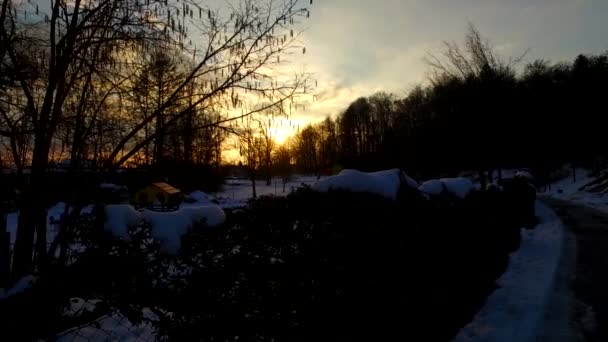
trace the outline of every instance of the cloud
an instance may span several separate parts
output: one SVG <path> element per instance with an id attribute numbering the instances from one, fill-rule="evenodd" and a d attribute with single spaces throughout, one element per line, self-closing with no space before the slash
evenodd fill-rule
<path id="1" fill-rule="evenodd" d="M 305 22 L 306 28 L 302 41 L 307 47 L 307 55 L 294 57 L 294 63 L 305 65 L 307 71 L 311 72 L 318 83 L 316 102 L 306 103 L 306 112 L 297 114 L 305 120 L 317 121 L 329 114 L 335 115 L 343 110 L 359 96 L 366 96 L 381 90 L 402 94 L 416 84 L 423 82 L 429 69 L 423 59 L 427 52 L 439 51 L 443 41 L 463 42 L 469 22 L 473 23 L 491 42 L 498 54 L 506 59 L 518 57 L 529 48 L 528 61 L 541 58 L 559 61 L 573 58 L 577 53 L 596 52 L 607 47 L 608 26 L 603 22 L 608 12 L 608 1 L 602 0 L 449 0 L 386 0 L 380 1 L 358 0 L 323 0 L 313 2 L 311 19 Z"/>

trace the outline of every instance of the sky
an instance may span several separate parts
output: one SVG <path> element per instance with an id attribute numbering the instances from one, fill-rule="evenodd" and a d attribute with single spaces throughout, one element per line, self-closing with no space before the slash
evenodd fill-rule
<path id="1" fill-rule="evenodd" d="M 482 35 L 490 41 L 497 52 L 506 59 L 518 57 L 528 50 L 523 63 L 542 58 L 554 62 L 571 60 L 581 53 L 600 53 L 608 50 L 608 0 L 348 0 L 314 0 L 311 10 L 311 17 L 302 23 L 304 31 L 301 39 L 307 50 L 306 55 L 293 57 L 293 65 L 313 74 L 318 86 L 315 91 L 318 100 L 292 116 L 292 120 L 301 124 L 319 121 L 329 114 L 335 116 L 358 97 L 370 95 L 378 91 L 388 91 L 402 97 L 417 84 L 424 82 L 429 69 L 423 59 L 429 53 L 438 53 L 444 41 L 463 42 L 469 22 L 475 25 Z M 282 132 L 285 137 L 290 132 Z"/>

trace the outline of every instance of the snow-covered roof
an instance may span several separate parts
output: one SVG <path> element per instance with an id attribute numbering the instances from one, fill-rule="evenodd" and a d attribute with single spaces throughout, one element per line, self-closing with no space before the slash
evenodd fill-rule
<path id="1" fill-rule="evenodd" d="M 157 183 L 152 183 L 152 186 L 159 188 L 162 191 L 170 195 L 180 193 L 180 190 L 177 189 L 167 183 L 163 182 L 159 182 Z"/>

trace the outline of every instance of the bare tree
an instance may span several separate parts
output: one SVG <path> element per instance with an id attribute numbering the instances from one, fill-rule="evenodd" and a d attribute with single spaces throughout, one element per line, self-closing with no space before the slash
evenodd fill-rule
<path id="1" fill-rule="evenodd" d="M 33 4 L 18 5 L 35 13 L 36 22 L 19 20 L 12 2 L 3 0 L 0 16 L 0 58 L 2 70 L 11 75 L 16 94 L 1 93 L 2 102 L 9 103 L 11 98 L 23 99 L 21 104 L 12 105 L 2 120 L 8 128 L 3 136 L 16 141 L 10 145 L 16 163 L 26 155 L 31 168 L 30 181 L 23 193 L 21 212 L 13 261 L 13 273 L 15 278 L 31 272 L 35 266 L 32 257 L 35 236 L 38 266 L 43 266 L 47 258 L 45 190 L 45 177 L 54 148 L 59 144 L 57 155 L 62 156 L 68 137 L 72 137 L 70 154 L 72 159 L 91 155 L 108 169 L 116 168 L 138 157 L 142 149 L 154 142 L 162 147 L 161 139 L 181 121 L 193 113 L 220 113 L 191 128 L 196 131 L 214 127 L 230 130 L 230 123 L 266 109 L 256 107 L 250 108 L 247 103 L 256 96 L 285 112 L 288 105 L 294 101 L 307 76 L 302 74 L 286 79 L 280 72 L 281 57 L 299 49 L 292 25 L 308 13 L 308 9 L 298 7 L 298 0 L 289 0 L 280 3 L 245 0 L 222 11 L 192 2 L 115 0 L 72 1 L 60 0 L 54 2 L 46 14 Z M 162 96 L 149 113 L 136 119 L 130 111 L 133 106 L 133 84 L 141 73 L 142 65 L 137 57 L 156 46 L 165 47 L 174 53 L 188 56 L 191 60 Z M 19 133 L 31 131 L 19 149 Z M 152 123 L 158 123 L 153 131 L 149 128 Z"/>

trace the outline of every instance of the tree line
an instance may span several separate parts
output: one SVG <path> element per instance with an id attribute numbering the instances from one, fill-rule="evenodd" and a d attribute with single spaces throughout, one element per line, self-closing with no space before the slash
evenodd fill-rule
<path id="1" fill-rule="evenodd" d="M 478 171 L 481 178 L 497 176 L 502 168 L 527 167 L 542 177 L 565 163 L 582 164 L 598 167 L 606 157 L 605 142 L 606 113 L 605 98 L 608 76 L 608 53 L 596 55 L 580 55 L 572 62 L 551 63 L 545 60 L 537 60 L 524 65 L 521 57 L 508 60 L 500 59 L 489 42 L 471 25 L 464 44 L 448 43 L 440 54 L 427 56 L 430 71 L 429 84 L 416 86 L 404 98 L 382 92 L 355 100 L 335 118 L 329 117 L 319 123 L 303 128 L 292 141 L 292 155 L 300 170 L 319 174 L 329 171 L 336 166 L 370 170 L 398 167 L 421 179 L 447 175 L 455 175 L 464 170 Z"/>

